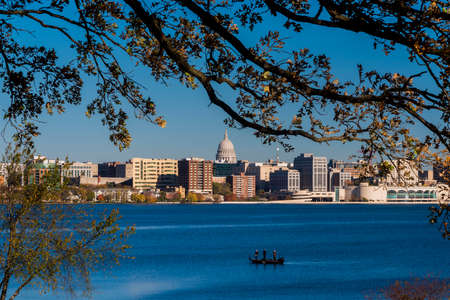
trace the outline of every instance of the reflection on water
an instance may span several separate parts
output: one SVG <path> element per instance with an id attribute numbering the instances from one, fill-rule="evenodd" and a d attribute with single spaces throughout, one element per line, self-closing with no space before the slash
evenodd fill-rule
<path id="1" fill-rule="evenodd" d="M 353 221 L 328 222 L 330 221 L 322 222 L 310 222 L 306 223 L 304 222 L 282 223 L 264 223 L 242 224 L 207 224 L 203 225 L 197 224 L 167 225 L 149 226 L 135 226 L 135 230 L 175 230 L 179 229 L 183 230 L 188 229 L 203 229 L 226 228 L 238 228 L 261 227 L 277 227 L 302 226 L 325 225 L 323 224 L 332 225 L 355 225 L 378 224 L 413 224 L 417 221 L 409 221 L 383 220 L 381 221 L 359 221 L 351 222 Z M 125 227 L 121 227 L 121 229 L 125 229 Z"/>
<path id="2" fill-rule="evenodd" d="M 181 279 L 177 280 L 173 279 L 167 279 L 165 280 L 133 281 L 126 281 L 122 283 L 117 284 L 114 288 L 110 289 L 97 289 L 95 292 L 96 297 L 100 297 L 103 299 L 141 299 L 144 297 L 155 297 L 162 294 L 179 290 L 188 289 L 196 286 L 192 283 L 189 283 L 189 281 Z"/>

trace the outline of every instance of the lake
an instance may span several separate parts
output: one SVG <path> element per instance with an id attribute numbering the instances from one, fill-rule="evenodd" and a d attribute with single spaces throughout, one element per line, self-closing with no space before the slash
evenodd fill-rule
<path id="1" fill-rule="evenodd" d="M 429 275 L 444 278 L 450 278 L 450 241 L 443 240 L 435 225 L 430 225 L 427 220 L 427 205 L 271 205 L 260 204 L 238 205 L 99 205 L 95 208 L 99 210 L 118 207 L 122 216 L 121 226 L 136 225 L 136 233 L 129 242 L 133 247 L 129 252 L 136 260 L 126 261 L 109 272 L 95 272 L 92 277 L 94 288 L 93 299 L 269 299 L 362 299 L 373 291 L 385 287 L 398 279 L 405 280 Z M 257 249 L 261 251 L 265 248 L 270 256 L 274 248 L 286 259 L 285 266 L 266 266 L 249 264 L 248 257 Z M 64 294 L 42 296 L 28 288 L 21 299 L 60 299 Z"/>

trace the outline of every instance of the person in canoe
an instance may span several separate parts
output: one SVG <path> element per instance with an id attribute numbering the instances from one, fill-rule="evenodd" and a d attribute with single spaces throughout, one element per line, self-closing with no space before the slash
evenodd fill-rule
<path id="1" fill-rule="evenodd" d="M 277 252 L 274 248 L 273 253 L 273 260 L 276 261 L 277 261 Z"/>
<path id="2" fill-rule="evenodd" d="M 266 258 L 266 249 L 263 249 L 263 259 L 265 262 Z"/>
<path id="3" fill-rule="evenodd" d="M 259 252 L 256 248 L 254 255 L 254 259 L 257 260 L 258 258 Z"/>

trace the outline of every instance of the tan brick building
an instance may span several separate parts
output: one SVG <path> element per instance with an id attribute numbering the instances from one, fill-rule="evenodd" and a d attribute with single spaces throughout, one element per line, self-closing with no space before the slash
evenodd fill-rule
<path id="1" fill-rule="evenodd" d="M 154 189 L 164 189 L 175 186 L 177 185 L 178 169 L 178 161 L 173 159 L 163 159 L 141 158 L 132 158 L 131 163 L 133 167 L 132 178 L 132 184 L 133 188 Z"/>
<path id="2" fill-rule="evenodd" d="M 257 189 L 268 190 L 270 189 L 270 174 L 278 170 L 287 170 L 287 164 L 282 163 L 278 164 L 264 163 L 256 162 L 248 164 L 246 168 L 245 175 L 250 175 L 255 176 L 256 183 Z"/>

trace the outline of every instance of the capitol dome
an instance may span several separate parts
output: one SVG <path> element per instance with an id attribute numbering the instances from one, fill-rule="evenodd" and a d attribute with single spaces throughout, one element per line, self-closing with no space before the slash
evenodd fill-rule
<path id="1" fill-rule="evenodd" d="M 232 142 L 228 139 L 227 130 L 225 130 L 225 133 L 224 138 L 219 144 L 216 156 L 216 161 L 224 163 L 236 163 L 237 161 L 236 154 Z"/>

